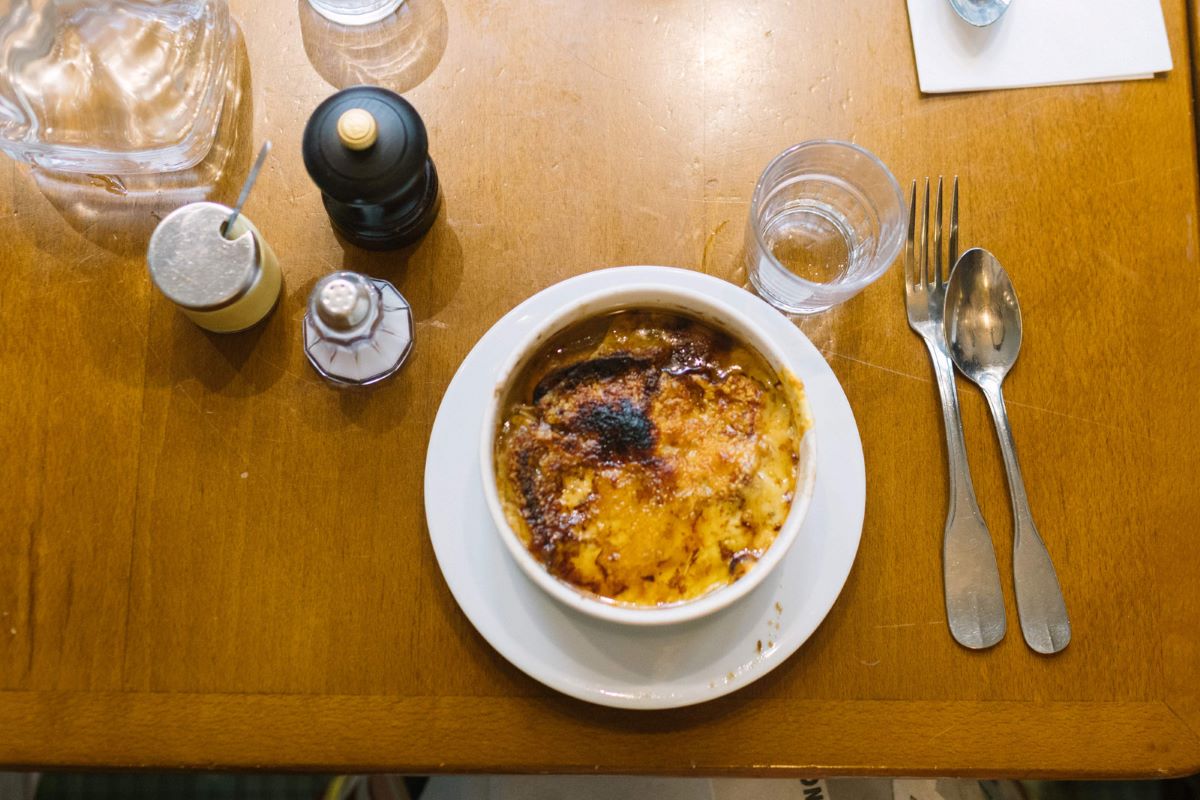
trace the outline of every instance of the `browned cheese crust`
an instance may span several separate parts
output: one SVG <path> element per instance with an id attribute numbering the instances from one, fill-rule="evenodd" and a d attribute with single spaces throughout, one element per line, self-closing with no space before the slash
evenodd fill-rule
<path id="1" fill-rule="evenodd" d="M 568 330 L 557 338 L 528 367 L 509 406 L 497 438 L 496 467 L 507 518 L 529 549 L 553 575 L 589 593 L 631 605 L 661 605 L 695 598 L 740 578 L 772 544 L 788 513 L 795 484 L 799 442 L 808 420 L 792 410 L 803 391 L 795 377 L 776 375 L 756 353 L 709 326 L 676 314 L 624 312 Z"/>

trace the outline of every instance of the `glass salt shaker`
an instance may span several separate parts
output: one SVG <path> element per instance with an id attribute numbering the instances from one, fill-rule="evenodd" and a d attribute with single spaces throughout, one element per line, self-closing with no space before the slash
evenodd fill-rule
<path id="1" fill-rule="evenodd" d="M 203 159 L 213 145 L 225 98 L 235 35 L 226 0 L 10 0 L 0 3 L 0 150 L 14 158 L 59 171 L 125 175 L 167 172 L 189 168 Z"/>
<path id="2" fill-rule="evenodd" d="M 406 360 L 412 348 L 414 327 L 410 305 L 390 282 L 347 271 L 339 271 L 326 276 L 317 283 L 310 295 L 303 326 L 305 352 L 311 364 L 323 377 L 337 384 L 359 386 L 373 384 L 394 374 Z"/>

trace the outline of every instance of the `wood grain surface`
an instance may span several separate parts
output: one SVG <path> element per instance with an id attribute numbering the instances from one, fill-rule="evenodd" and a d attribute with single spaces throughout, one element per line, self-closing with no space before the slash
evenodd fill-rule
<path id="1" fill-rule="evenodd" d="M 0 532 L 0 764 L 438 770 L 1153 776 L 1200 770 L 1200 512 L 1197 399 L 1200 395 L 1197 179 L 1188 13 L 1183 0 L 1164 0 L 1175 69 L 1155 80 L 948 96 L 919 95 L 904 3 L 865 1 L 671 0 L 641 4 L 410 0 L 398 21 L 365 35 L 331 29 L 296 0 L 232 0 L 243 35 L 234 102 L 210 158 L 184 176 L 127 182 L 127 195 L 0 161 Z M 860 556 L 838 603 L 808 643 L 776 671 L 738 694 L 671 713 L 617 712 L 565 699 L 526 677 L 493 652 L 457 608 L 440 575 L 423 521 L 422 468 L 433 415 L 457 365 L 492 322 L 528 295 L 569 276 L 624 263 L 678 265 L 742 283 L 741 241 L 749 196 L 761 167 L 788 144 L 823 137 L 850 139 L 876 152 L 901 179 L 955 172 L 963 179 L 963 244 L 989 247 L 1008 268 L 1022 300 L 1026 340 L 1005 390 L 1033 511 L 1059 570 L 1075 632 L 1063 655 L 1041 658 L 1022 643 L 1011 586 L 1011 519 L 999 452 L 981 394 L 960 381 L 965 434 L 980 503 L 993 532 L 1008 604 L 1009 636 L 990 652 L 966 652 L 950 639 L 942 609 L 940 543 L 947 493 L 940 416 L 928 356 L 904 317 L 899 268 L 839 309 L 800 323 L 841 379 L 861 429 L 869 481 Z M 335 88 L 366 79 L 402 91 L 425 117 L 446 200 L 431 236 L 407 251 L 371 255 L 338 242 L 299 159 L 306 115 Z M 155 221 L 178 204 L 206 196 L 230 203 L 264 137 L 276 146 L 245 210 L 277 251 L 285 272 L 284 297 L 266 323 L 242 335 L 204 334 L 150 287 L 143 252 Z M 393 280 L 415 307 L 418 344 L 401 375 L 368 393 L 338 392 L 315 376 L 299 347 L 304 298 L 319 276 L 344 266 Z"/>

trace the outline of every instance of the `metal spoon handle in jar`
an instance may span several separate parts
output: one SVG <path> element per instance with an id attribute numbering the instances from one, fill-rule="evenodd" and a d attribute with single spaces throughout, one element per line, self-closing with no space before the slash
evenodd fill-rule
<path id="1" fill-rule="evenodd" d="M 1012 504 L 1014 523 L 1014 539 L 1013 562 L 1015 590 L 1022 633 L 1029 647 L 1042 654 L 1057 653 L 1066 647 L 1071 637 L 1070 622 L 1059 582 L 1049 554 L 1038 532 L 1030 510 L 1008 417 L 999 382 L 980 382 L 993 417 L 1005 465 Z"/>

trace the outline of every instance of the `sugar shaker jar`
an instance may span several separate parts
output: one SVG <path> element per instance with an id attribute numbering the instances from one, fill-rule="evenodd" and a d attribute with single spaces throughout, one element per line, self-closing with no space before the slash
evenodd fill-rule
<path id="1" fill-rule="evenodd" d="M 441 200 L 436 168 L 428 153 L 427 130 L 415 109 L 400 96 L 382 87 L 358 86 L 342 90 L 323 101 L 310 117 L 303 135 L 302 151 L 306 169 L 322 193 L 324 206 L 335 229 L 347 240 L 365 249 L 384 250 L 402 247 L 420 240 L 433 224 Z"/>
<path id="2" fill-rule="evenodd" d="M 304 347 L 309 361 L 319 374 L 336 384 L 355 386 L 370 385 L 391 376 L 402 366 L 412 349 L 414 327 L 410 305 L 390 282 L 347 271 L 338 271 L 321 278 L 311 292 L 303 325 Z"/>
<path id="3" fill-rule="evenodd" d="M 157 288 L 197 325 L 213 332 L 235 332 L 251 327 L 263 319 L 277 303 L 282 283 L 281 269 L 274 252 L 246 215 L 238 215 L 227 231 L 226 226 L 233 212 L 228 206 L 210 202 L 197 202 L 176 209 L 159 223 L 150 240 L 147 258 L 150 275 Z"/>

